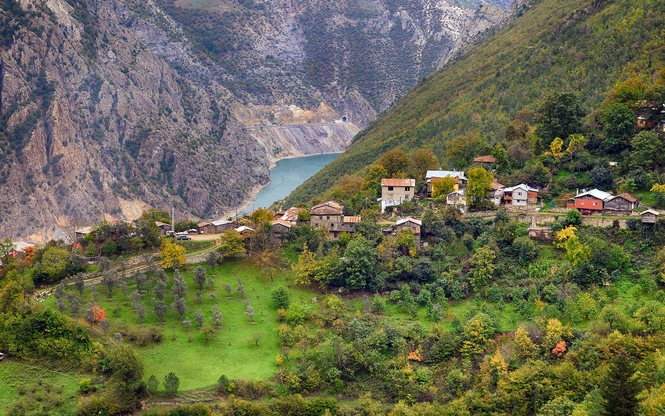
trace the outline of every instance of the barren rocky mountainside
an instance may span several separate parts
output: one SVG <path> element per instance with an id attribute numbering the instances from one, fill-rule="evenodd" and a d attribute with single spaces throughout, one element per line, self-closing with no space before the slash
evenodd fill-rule
<path id="1" fill-rule="evenodd" d="M 344 150 L 354 135 L 423 76 L 439 67 L 474 34 L 480 33 L 506 18 L 506 4 L 450 3 L 439 0 L 357 0 L 327 1 L 177 0 L 0 0 L 0 195 L 0 235 L 42 241 L 52 236 L 57 228 L 76 222 L 91 224 L 109 217 L 133 219 L 147 206 L 176 209 L 200 217 L 213 217 L 241 205 L 256 187 L 268 181 L 270 164 L 283 157 Z"/>

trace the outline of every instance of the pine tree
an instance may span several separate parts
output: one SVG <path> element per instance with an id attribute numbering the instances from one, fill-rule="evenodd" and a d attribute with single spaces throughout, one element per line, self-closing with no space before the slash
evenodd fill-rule
<path id="1" fill-rule="evenodd" d="M 600 386 L 600 390 L 603 401 L 603 414 L 609 416 L 630 416 L 638 414 L 639 402 L 636 395 L 642 390 L 638 380 L 634 376 L 636 369 L 635 364 L 630 356 L 626 354 L 619 354 L 612 361 L 608 372 Z"/>

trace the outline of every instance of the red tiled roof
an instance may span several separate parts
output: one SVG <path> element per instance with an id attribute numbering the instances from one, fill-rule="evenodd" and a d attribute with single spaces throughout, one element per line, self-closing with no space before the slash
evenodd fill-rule
<path id="1" fill-rule="evenodd" d="M 484 155 L 486 156 L 482 156 L 476 157 L 473 161 L 473 162 L 478 163 L 494 163 L 497 161 L 496 160 L 493 156 L 489 155 Z"/>
<path id="2" fill-rule="evenodd" d="M 385 179 L 381 179 L 381 186 L 396 186 L 411 187 L 415 187 L 415 179 L 391 179 L 383 178 Z"/>
<path id="3" fill-rule="evenodd" d="M 491 185 L 491 189 L 496 190 L 502 189 L 506 187 L 505 186 L 497 182 L 493 182 Z"/>
<path id="4" fill-rule="evenodd" d="M 345 223 L 357 223 L 361 221 L 361 216 L 344 216 L 343 221 Z"/>

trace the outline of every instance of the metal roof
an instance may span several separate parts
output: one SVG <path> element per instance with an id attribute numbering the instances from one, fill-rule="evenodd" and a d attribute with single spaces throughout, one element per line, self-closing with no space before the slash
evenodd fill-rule
<path id="1" fill-rule="evenodd" d="M 606 201 L 614 197 L 613 196 L 613 195 L 607 192 L 596 189 L 592 189 L 592 190 L 585 192 L 584 192 L 573 197 L 574 198 L 589 196 L 599 199 L 603 201 Z"/>

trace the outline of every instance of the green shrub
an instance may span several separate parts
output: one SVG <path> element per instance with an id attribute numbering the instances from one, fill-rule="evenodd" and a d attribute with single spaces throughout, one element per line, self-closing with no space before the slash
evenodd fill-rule
<path id="1" fill-rule="evenodd" d="M 108 257 L 112 257 L 116 255 L 117 251 L 117 247 L 115 243 L 111 240 L 107 240 L 103 245 L 101 251 L 104 256 Z"/>
<path id="2" fill-rule="evenodd" d="M 290 303 L 289 294 L 288 290 L 283 286 L 278 286 L 272 290 L 271 295 L 271 299 L 276 308 L 288 308 Z"/>
<path id="3" fill-rule="evenodd" d="M 307 309 L 303 305 L 299 304 L 292 304 L 286 312 L 285 317 L 285 321 L 291 325 L 303 324 L 307 317 L 308 313 Z"/>
<path id="4" fill-rule="evenodd" d="M 84 378 L 79 381 L 79 392 L 82 394 L 87 394 L 90 392 L 91 388 L 91 380 L 88 378 Z"/>
<path id="5" fill-rule="evenodd" d="M 179 386 L 180 382 L 178 377 L 172 372 L 171 372 L 164 377 L 164 386 L 167 393 L 172 394 L 176 394 L 179 388 Z"/>
<path id="6" fill-rule="evenodd" d="M 227 388 L 229 387 L 230 382 L 227 376 L 225 375 L 221 375 L 218 380 L 218 392 L 227 392 Z"/>

